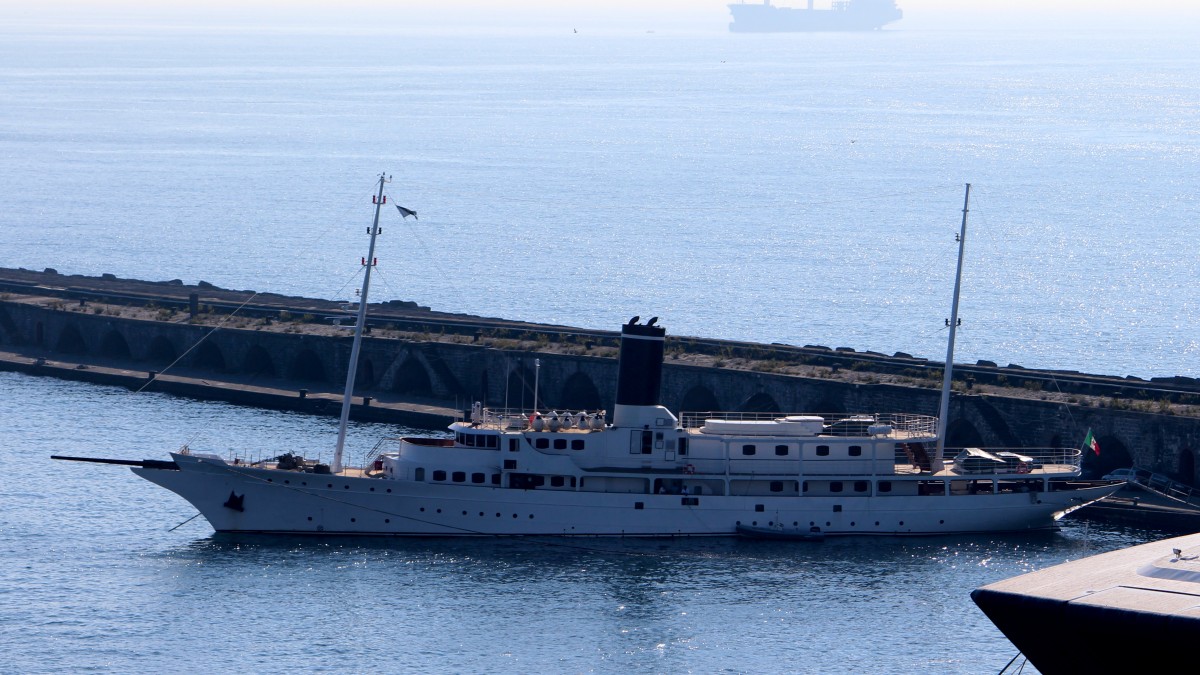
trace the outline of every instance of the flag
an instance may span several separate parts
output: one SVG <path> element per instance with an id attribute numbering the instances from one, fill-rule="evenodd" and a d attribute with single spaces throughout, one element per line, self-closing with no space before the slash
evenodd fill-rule
<path id="1" fill-rule="evenodd" d="M 1100 448 L 1098 443 L 1094 437 L 1091 429 L 1089 429 L 1083 443 L 1084 449 L 1090 449 L 1096 456 L 1100 456 Z"/>
<path id="2" fill-rule="evenodd" d="M 417 219 L 417 212 L 414 211 L 401 206 L 400 207 L 397 203 L 396 207 L 402 217 L 405 218 L 411 216 Z"/>

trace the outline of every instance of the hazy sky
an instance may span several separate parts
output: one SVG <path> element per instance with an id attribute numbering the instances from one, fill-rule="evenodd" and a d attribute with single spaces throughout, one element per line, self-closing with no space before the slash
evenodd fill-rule
<path id="1" fill-rule="evenodd" d="M 290 25 L 408 25 L 421 28 L 462 26 L 547 28 L 559 25 L 636 30 L 724 30 L 729 20 L 726 0 L 381 0 L 40 0 L 36 2 L 0 0 L 0 14 L 15 20 L 77 22 L 143 22 Z M 1192 0 L 898 0 L 906 18 L 891 29 L 960 28 L 1038 28 L 1102 26 L 1144 28 L 1200 24 L 1200 3 Z M 774 0 L 779 5 L 802 6 L 807 0 Z M 830 0 L 816 0 L 817 7 L 828 7 Z"/>

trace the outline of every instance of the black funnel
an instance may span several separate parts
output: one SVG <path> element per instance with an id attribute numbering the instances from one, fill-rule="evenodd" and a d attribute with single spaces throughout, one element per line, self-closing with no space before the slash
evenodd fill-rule
<path id="1" fill-rule="evenodd" d="M 616 405 L 643 406 L 653 406 L 660 404 L 661 380 L 665 341 L 665 328 L 654 325 L 641 325 L 630 323 L 622 326 Z"/>

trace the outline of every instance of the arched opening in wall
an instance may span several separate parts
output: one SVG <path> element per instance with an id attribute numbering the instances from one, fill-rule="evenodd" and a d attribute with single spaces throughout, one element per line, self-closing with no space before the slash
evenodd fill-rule
<path id="1" fill-rule="evenodd" d="M 602 404 L 599 392 L 591 377 L 581 372 L 576 372 L 567 379 L 563 386 L 562 392 L 555 406 L 574 410 L 599 410 Z"/>
<path id="2" fill-rule="evenodd" d="M 529 369 L 522 366 L 518 366 L 510 370 L 507 380 L 505 394 L 506 406 L 511 409 L 532 410 L 534 395 L 534 373 Z M 539 389 L 538 397 L 543 398 Z"/>
<path id="3" fill-rule="evenodd" d="M 131 353 L 127 341 L 120 333 L 114 329 L 106 333 L 102 340 L 100 348 L 100 353 L 102 356 L 121 359 L 131 359 Z"/>
<path id="4" fill-rule="evenodd" d="M 392 390 L 399 394 L 426 397 L 432 397 L 433 391 L 431 378 L 427 370 L 421 362 L 410 354 L 402 363 L 396 371 L 394 378 Z"/>
<path id="5" fill-rule="evenodd" d="M 737 412 L 772 413 L 778 413 L 782 412 L 781 408 L 774 398 L 764 392 L 759 392 L 750 397 L 737 408 Z"/>
<path id="6" fill-rule="evenodd" d="M 708 387 L 701 385 L 695 385 L 687 391 L 680 402 L 677 412 L 716 412 L 722 410 L 721 406 L 716 396 Z"/>
<path id="7" fill-rule="evenodd" d="M 199 344 L 193 352 L 192 361 L 192 366 L 198 368 L 222 372 L 226 370 L 226 361 L 222 352 L 213 342 L 207 340 Z"/>
<path id="8" fill-rule="evenodd" d="M 171 364 L 178 358 L 178 354 L 172 342 L 166 337 L 159 335 L 151 341 L 145 357 L 145 360 L 153 364 L 164 365 Z"/>
<path id="9" fill-rule="evenodd" d="M 87 349 L 86 344 L 78 327 L 74 324 L 67 324 L 60 334 L 55 347 L 56 352 L 67 354 L 87 354 Z"/>
<path id="10" fill-rule="evenodd" d="M 278 371 L 268 351 L 263 346 L 255 345 L 250 348 L 246 353 L 242 365 L 242 372 L 248 374 L 256 376 L 275 377 Z"/>
<path id="11" fill-rule="evenodd" d="M 813 410 L 818 414 L 843 415 L 847 413 L 846 407 L 841 400 L 836 400 L 827 396 L 822 399 Z"/>
<path id="12" fill-rule="evenodd" d="M 371 359 L 361 358 L 359 364 L 355 378 L 355 388 L 369 389 L 375 386 L 376 382 L 375 368 Z"/>
<path id="13" fill-rule="evenodd" d="M 1101 453 L 1097 456 L 1091 449 L 1084 448 L 1082 458 L 1082 475 L 1086 478 L 1099 478 L 1115 469 L 1133 466 L 1133 459 L 1124 443 L 1114 436 L 1095 437 Z"/>
<path id="14" fill-rule="evenodd" d="M 18 327 L 5 308 L 0 307 L 0 328 L 3 328 L 0 332 L 0 342 L 5 341 L 9 341 L 15 343 L 19 342 L 20 338 Z"/>
<path id="15" fill-rule="evenodd" d="M 302 381 L 325 382 L 326 378 L 324 365 L 316 353 L 310 349 L 304 349 L 296 355 L 292 362 L 288 374 L 291 379 Z"/>
<path id="16" fill-rule="evenodd" d="M 964 447 L 984 447 L 983 437 L 976 427 L 970 422 L 962 418 L 952 420 L 947 428 L 945 447 L 949 453 L 951 448 L 956 453 Z"/>
<path id="17" fill-rule="evenodd" d="M 1191 485 L 1195 486 L 1197 482 L 1195 473 L 1196 469 L 1195 455 L 1191 449 L 1186 447 L 1181 450 L 1179 458 L 1179 467 L 1176 476 L 1176 480 Z"/>

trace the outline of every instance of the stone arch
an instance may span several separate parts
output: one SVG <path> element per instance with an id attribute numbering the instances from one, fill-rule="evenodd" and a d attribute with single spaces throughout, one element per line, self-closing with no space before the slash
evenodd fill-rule
<path id="1" fill-rule="evenodd" d="M 100 347 L 100 355 L 107 357 L 122 359 L 130 359 L 132 355 L 127 342 L 123 336 L 115 329 L 110 329 L 103 338 Z"/>
<path id="2" fill-rule="evenodd" d="M 431 377 L 423 364 L 413 356 L 409 355 L 396 370 L 394 377 L 392 390 L 397 393 L 410 395 L 430 397 L 433 393 Z"/>
<path id="3" fill-rule="evenodd" d="M 226 360 L 221 350 L 211 341 L 205 340 L 193 351 L 192 362 L 193 367 L 217 371 L 224 371 L 226 368 Z"/>
<path id="4" fill-rule="evenodd" d="M 288 374 L 291 379 L 303 381 L 326 382 L 326 377 L 324 365 L 318 355 L 311 349 L 304 349 L 293 358 Z"/>
<path id="5" fill-rule="evenodd" d="M 8 336 L 9 340 L 15 343 L 20 339 L 18 327 L 4 307 L 0 307 L 0 325 L 3 329 L 3 334 Z"/>
<path id="6" fill-rule="evenodd" d="M 967 447 L 983 447 L 985 443 L 982 435 L 972 422 L 962 418 L 958 418 L 951 421 L 947 427 L 945 447 L 957 449 Z"/>
<path id="7" fill-rule="evenodd" d="M 509 371 L 506 388 L 506 399 L 508 408 L 527 410 L 532 409 L 534 396 L 534 373 L 528 368 L 519 365 Z M 539 390 L 539 399 L 541 394 Z"/>
<path id="8" fill-rule="evenodd" d="M 56 352 L 67 354 L 86 354 L 88 350 L 82 334 L 77 326 L 73 323 L 66 325 L 60 333 L 55 348 Z"/>
<path id="9" fill-rule="evenodd" d="M 601 398 L 597 388 L 591 377 L 581 371 L 577 371 L 568 378 L 564 384 L 557 405 L 569 409 L 599 410 L 602 406 Z"/>
<path id="10" fill-rule="evenodd" d="M 684 395 L 680 403 L 679 412 L 714 412 L 722 410 L 720 404 L 715 394 L 707 387 L 699 384 L 690 388 Z"/>
<path id="11" fill-rule="evenodd" d="M 243 359 L 241 369 L 243 373 L 258 376 L 275 377 L 278 373 L 276 366 L 268 351 L 263 347 L 259 345 L 255 345 L 248 349 Z"/>
<path id="12" fill-rule="evenodd" d="M 149 345 L 145 358 L 149 362 L 157 364 L 172 364 L 178 357 L 178 353 L 170 339 L 160 335 L 153 338 Z"/>
<path id="13" fill-rule="evenodd" d="M 777 401 L 771 396 L 764 392 L 758 392 L 750 397 L 737 408 L 737 412 L 776 413 L 780 413 L 782 410 Z"/>
<path id="14" fill-rule="evenodd" d="M 376 373 L 373 361 L 367 358 L 360 358 L 355 378 L 355 388 L 373 388 L 376 383 Z"/>
<path id="15" fill-rule="evenodd" d="M 1099 446 L 1100 452 L 1099 456 L 1089 449 L 1083 449 L 1082 468 L 1083 476 L 1089 478 L 1098 478 L 1116 469 L 1133 466 L 1133 459 L 1124 443 L 1115 436 L 1096 436 L 1095 439 Z"/>
<path id="16" fill-rule="evenodd" d="M 1195 455 L 1190 448 L 1185 447 L 1180 452 L 1177 475 L 1177 480 L 1192 485 L 1196 485 L 1196 466 Z"/>

